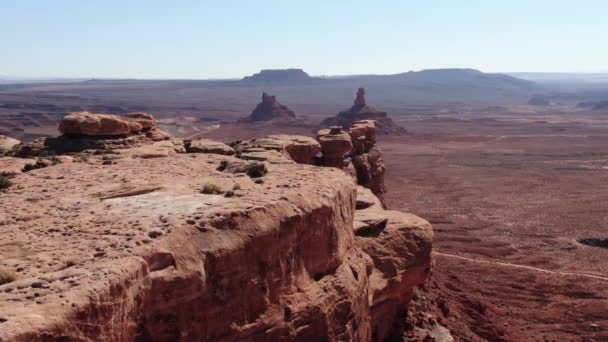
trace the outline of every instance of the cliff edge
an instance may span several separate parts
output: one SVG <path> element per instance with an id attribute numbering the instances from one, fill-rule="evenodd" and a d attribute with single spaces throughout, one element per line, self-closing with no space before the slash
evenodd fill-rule
<path id="1" fill-rule="evenodd" d="M 66 341 L 285 340 L 378 341 L 401 335 L 407 307 L 414 288 L 424 282 L 431 269 L 432 228 L 428 222 L 414 215 L 384 209 L 379 199 L 369 189 L 356 185 L 356 178 L 336 167 L 315 167 L 323 144 L 306 137 L 274 136 L 230 146 L 208 140 L 150 139 L 129 127 L 119 137 L 68 135 L 58 138 L 64 151 L 79 150 L 49 157 L 49 142 L 38 142 L 32 159 L 0 157 L 0 170 L 11 183 L 0 192 L 0 271 L 7 276 L 0 286 L 0 341 Z M 23 144 L 13 147 L 13 156 L 31 151 Z M 65 148 L 73 141 L 79 149 Z M 70 132 L 84 131 L 71 125 Z"/>

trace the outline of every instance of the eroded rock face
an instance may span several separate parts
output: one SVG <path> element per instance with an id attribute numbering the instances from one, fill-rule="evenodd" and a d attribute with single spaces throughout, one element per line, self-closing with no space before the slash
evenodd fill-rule
<path id="1" fill-rule="evenodd" d="M 364 120 L 376 120 L 378 133 L 388 135 L 402 135 L 408 133 L 405 129 L 395 123 L 392 119 L 388 117 L 387 113 L 378 110 L 371 106 L 367 105 L 365 98 L 365 92 L 364 88 L 359 88 L 358 90 L 352 107 L 347 110 L 341 112 L 337 115 L 323 120 L 321 124 L 322 127 L 335 126 L 340 126 L 347 130 L 351 127 L 354 122 Z"/>
<path id="2" fill-rule="evenodd" d="M 223 143 L 207 139 L 196 139 L 198 140 L 193 140 L 186 144 L 186 149 L 188 153 L 209 153 L 227 155 L 234 155 L 235 153 L 234 149 L 227 145 Z"/>
<path id="3" fill-rule="evenodd" d="M 20 141 L 3 135 L 0 135 L 0 156 L 6 153 L 12 149 L 12 148 L 20 143 Z"/>
<path id="4" fill-rule="evenodd" d="M 322 129 L 317 134 L 317 139 L 322 146 L 323 156 L 323 166 L 337 167 L 341 168 L 345 166 L 344 160 L 345 156 L 350 154 L 352 152 L 353 146 L 350 136 L 347 132 L 343 131 L 340 126 L 335 126 L 328 129 Z"/>
<path id="5" fill-rule="evenodd" d="M 275 96 L 273 96 L 263 93 L 262 96 L 262 101 L 258 104 L 249 117 L 244 121 L 253 122 L 274 120 L 278 119 L 283 120 L 289 120 L 295 118 L 295 113 L 288 108 L 287 106 L 283 105 L 277 101 Z"/>
<path id="6" fill-rule="evenodd" d="M 93 114 L 86 112 L 70 113 L 64 117 L 60 123 L 59 128 L 60 133 L 64 135 L 105 136 L 122 136 L 137 132 L 143 128 L 140 123 L 128 121 L 116 115 L 102 114 Z"/>
<path id="7" fill-rule="evenodd" d="M 317 134 L 317 138 L 322 147 L 322 155 L 321 164 L 325 166 L 336 167 L 340 168 L 357 179 L 357 183 L 371 189 L 376 196 L 383 200 L 383 195 L 386 191 L 384 180 L 385 167 L 381 151 L 375 146 L 376 142 L 376 122 L 373 120 L 354 121 L 348 132 L 344 131 L 340 126 L 335 126 L 328 129 L 322 129 Z"/>
<path id="8" fill-rule="evenodd" d="M 375 195 L 368 189 L 359 186 L 357 197 L 367 204 L 355 212 L 354 225 L 357 245 L 372 258 L 374 267 L 370 276 L 370 312 L 372 319 L 373 340 L 380 341 L 390 336 L 400 336 L 395 334 L 399 329 L 399 325 L 403 323 L 401 318 L 405 312 L 416 284 L 422 283 L 428 276 L 431 270 L 432 228 L 429 222 L 414 215 L 392 210 L 385 210 L 379 199 L 374 200 Z"/>
<path id="9" fill-rule="evenodd" d="M 271 162 L 285 162 L 284 157 L 297 163 L 302 164 L 314 164 L 315 157 L 321 152 L 321 145 L 315 140 L 311 138 L 303 136 L 287 135 L 272 135 L 262 138 L 254 139 L 237 143 L 234 147 L 237 152 L 241 155 L 241 158 L 252 159 L 267 160 Z"/>
<path id="10" fill-rule="evenodd" d="M 81 152 L 87 150 L 101 150 L 106 151 L 137 147 L 151 142 L 168 140 L 172 138 L 156 126 L 157 122 L 152 115 L 144 113 L 131 113 L 125 117 L 107 114 L 94 114 L 86 112 L 79 112 L 66 115 L 59 125 L 59 131 L 62 135 L 58 137 L 40 138 L 28 143 L 23 143 L 14 147 L 11 154 L 17 157 L 35 157 L 47 154 L 55 155 L 59 154 Z"/>
<path id="11" fill-rule="evenodd" d="M 137 112 L 133 113 L 130 113 L 126 115 L 127 120 L 129 121 L 133 121 L 139 123 L 142 127 L 144 129 L 149 129 L 154 127 L 158 124 L 157 123 L 156 119 L 151 115 L 146 113 Z"/>
<path id="12" fill-rule="evenodd" d="M 0 267 L 17 273 L 17 280 L 0 286 L 0 340 L 106 340 L 110 341 L 241 340 L 257 341 L 282 340 L 380 341 L 400 333 L 400 326 L 413 288 L 424 281 L 430 267 L 431 226 L 428 222 L 409 214 L 383 210 L 380 200 L 338 169 L 297 164 L 290 157 L 306 162 L 322 145 L 303 137 L 274 136 L 235 145 L 236 155 L 225 155 L 224 150 L 208 149 L 190 154 L 192 145 L 176 139 L 112 150 L 112 154 L 91 154 L 85 159 L 54 164 L 14 176 L 9 190 L 0 194 L 0 246 L 11 246 L 1 250 Z M 276 160 L 253 160 L 255 153 L 277 153 Z"/>

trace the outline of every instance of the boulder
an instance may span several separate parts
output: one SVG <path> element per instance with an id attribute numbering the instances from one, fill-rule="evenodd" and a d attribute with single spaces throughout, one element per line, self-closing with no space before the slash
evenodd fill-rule
<path id="1" fill-rule="evenodd" d="M 196 139 L 198 140 L 193 140 L 186 144 L 186 151 L 189 153 L 207 153 L 225 155 L 235 155 L 235 150 L 231 147 L 223 143 L 211 140 L 205 139 Z"/>
<path id="2" fill-rule="evenodd" d="M 163 131 L 158 128 L 155 127 L 151 129 L 146 133 L 146 137 L 153 141 L 160 141 L 167 140 L 171 139 L 171 136 L 167 133 Z"/>
<path id="3" fill-rule="evenodd" d="M 350 135 L 353 143 L 353 147 L 356 154 L 361 154 L 367 152 L 375 145 L 376 141 L 376 122 L 373 120 L 362 120 L 353 122 L 349 130 Z"/>
<path id="4" fill-rule="evenodd" d="M 352 159 L 353 164 L 356 171 L 357 183 L 367 188 L 371 189 L 373 193 L 383 201 L 383 196 L 386 191 L 384 183 L 385 166 L 382 153 L 378 148 L 374 146 L 368 152 L 353 156 Z"/>
<path id="5" fill-rule="evenodd" d="M 235 145 L 235 150 L 243 155 L 249 155 L 252 153 L 258 153 L 263 150 L 270 151 L 277 151 L 299 164 L 313 164 L 315 157 L 321 150 L 321 145 L 315 140 L 309 137 L 292 135 L 272 135 L 262 138 L 240 142 Z"/>
<path id="6" fill-rule="evenodd" d="M 142 130 L 142 125 L 136 122 L 130 121 L 115 115 L 103 114 L 93 114 L 86 112 L 70 113 L 64 117 L 60 123 L 59 128 L 60 133 L 64 135 L 89 136 L 97 136 L 101 137 L 110 136 L 123 136 Z"/>
<path id="7" fill-rule="evenodd" d="M 323 162 L 325 166 L 336 167 L 344 167 L 344 157 L 352 152 L 353 146 L 349 133 L 345 132 L 339 126 L 335 126 L 328 129 L 323 129 L 317 132 L 317 139 L 321 146 L 323 155 Z"/>
<path id="8" fill-rule="evenodd" d="M 142 127 L 144 129 L 149 129 L 156 126 L 157 124 L 157 120 L 150 114 L 138 112 L 134 112 L 136 113 L 130 113 L 126 115 L 127 119 L 127 120 L 132 121 L 139 123 Z"/>

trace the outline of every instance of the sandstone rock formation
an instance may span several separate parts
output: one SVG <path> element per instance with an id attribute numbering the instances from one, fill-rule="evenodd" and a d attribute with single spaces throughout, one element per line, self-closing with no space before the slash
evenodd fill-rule
<path id="1" fill-rule="evenodd" d="M 28 143 L 23 143 L 15 146 L 11 154 L 17 157 L 32 157 L 44 155 L 54 155 L 73 152 L 80 152 L 86 150 L 102 150 L 107 151 L 135 147 L 155 141 L 169 140 L 170 136 L 158 128 L 157 122 L 152 115 L 144 113 L 131 113 L 124 117 L 110 114 L 94 114 L 85 112 L 67 114 L 59 124 L 59 130 L 62 135 L 55 138 L 41 138 Z"/>
<path id="2" fill-rule="evenodd" d="M 328 166 L 341 168 L 345 166 L 345 156 L 350 155 L 352 151 L 353 147 L 350 135 L 338 126 L 335 126 L 328 129 L 322 129 L 317 134 L 317 139 L 322 146 L 323 156 L 323 165 Z"/>
<path id="3" fill-rule="evenodd" d="M 6 153 L 12 149 L 12 148 L 20 143 L 20 141 L 3 135 L 0 135 L 0 156 Z"/>
<path id="4" fill-rule="evenodd" d="M 267 155 L 269 156 L 277 154 L 267 153 L 269 151 L 275 151 L 280 153 L 284 156 L 300 164 L 314 164 L 315 158 L 321 151 L 321 146 L 318 142 L 311 138 L 303 136 L 285 135 L 271 135 L 266 137 L 237 143 L 234 147 L 241 157 L 247 159 L 257 155 L 262 156 Z"/>
<path id="5" fill-rule="evenodd" d="M 329 129 L 322 129 L 317 134 L 317 138 L 322 146 L 322 165 L 341 168 L 356 177 L 357 183 L 372 190 L 374 194 L 382 200 L 386 189 L 384 185 L 384 178 L 385 168 L 382 154 L 376 146 L 376 123 L 372 120 L 354 121 L 348 133 L 342 130 L 340 126 L 335 126 Z"/>
<path id="6" fill-rule="evenodd" d="M 258 104 L 249 117 L 245 118 L 244 121 L 249 122 L 254 122 L 274 120 L 290 120 L 295 119 L 295 113 L 286 106 L 281 104 L 277 101 L 275 96 L 273 96 L 263 93 L 262 96 L 262 101 Z"/>
<path id="7" fill-rule="evenodd" d="M 198 140 L 193 140 L 186 143 L 186 149 L 188 153 L 206 153 L 226 155 L 234 155 L 235 153 L 234 149 L 227 145 L 223 143 L 211 140 L 205 139 L 196 139 Z"/>
<path id="8" fill-rule="evenodd" d="M 354 122 L 362 120 L 373 120 L 377 122 L 377 129 L 379 134 L 392 135 L 402 135 L 408 132 L 405 129 L 393 122 L 393 120 L 387 116 L 387 113 L 378 110 L 372 107 L 367 105 L 365 98 L 365 92 L 364 88 L 359 88 L 356 95 L 353 106 L 347 110 L 341 112 L 337 115 L 323 120 L 321 124 L 322 127 L 336 126 L 340 126 L 344 129 L 348 130 Z"/>
<path id="9" fill-rule="evenodd" d="M 380 341 L 400 335 L 412 290 L 426 279 L 431 267 L 432 228 L 427 221 L 410 214 L 384 210 L 379 199 L 337 168 L 300 164 L 314 162 L 323 145 L 309 138 L 280 135 L 234 144 L 235 155 L 227 155 L 225 146 L 216 149 L 206 142 L 175 139 L 104 151 L 72 153 L 74 163 L 61 162 L 13 176 L 11 189 L 0 194 L 0 269 L 16 273 L 16 280 L 0 285 L 0 341 L 53 340 L 143 341 L 222 340 L 272 341 L 277 340 Z M 366 136 L 362 151 L 371 151 L 371 125 L 364 129 L 357 127 L 355 137 Z M 265 152 L 276 154 L 276 159 L 261 160 L 247 159 L 248 155 Z M 141 151 L 162 149 L 168 153 L 151 158 L 140 157 Z"/>

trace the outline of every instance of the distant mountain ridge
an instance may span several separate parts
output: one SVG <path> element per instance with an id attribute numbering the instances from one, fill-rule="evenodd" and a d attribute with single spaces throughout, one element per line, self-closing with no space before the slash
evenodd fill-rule
<path id="1" fill-rule="evenodd" d="M 242 81 L 247 82 L 297 82 L 308 81 L 312 80 L 317 79 L 312 77 L 301 69 L 292 68 L 288 69 L 264 69 L 257 73 L 243 78 Z"/>
<path id="2" fill-rule="evenodd" d="M 13 85 L 2 85 L 0 91 L 26 91 L 33 89 L 37 91 L 50 91 L 61 94 L 111 94 L 132 102 L 138 97 L 146 103 L 154 102 L 157 97 L 148 95 L 152 92 L 173 93 L 172 100 L 178 102 L 179 106 L 198 105 L 200 100 L 205 99 L 214 103 L 222 99 L 240 110 L 251 108 L 254 103 L 251 99 L 256 99 L 263 92 L 277 95 L 284 103 L 297 112 L 302 112 L 331 105 L 332 111 L 339 110 L 346 104 L 351 103 L 353 91 L 363 86 L 371 95 L 370 101 L 387 109 L 408 107 L 412 105 L 438 104 L 445 105 L 459 104 L 468 105 L 491 105 L 513 103 L 526 103 L 535 94 L 544 92 L 543 86 L 531 81 L 519 79 L 505 74 L 486 73 L 472 69 L 433 69 L 386 75 L 361 75 L 325 77 L 311 76 L 302 69 L 292 68 L 289 69 L 266 69 L 238 80 L 179 80 L 97 79 L 84 82 L 45 84 L 32 84 L 28 87 Z"/>

